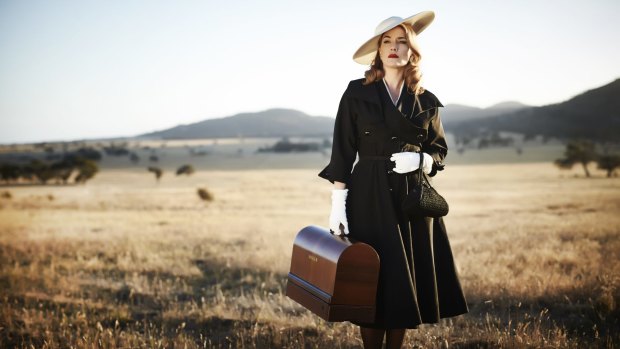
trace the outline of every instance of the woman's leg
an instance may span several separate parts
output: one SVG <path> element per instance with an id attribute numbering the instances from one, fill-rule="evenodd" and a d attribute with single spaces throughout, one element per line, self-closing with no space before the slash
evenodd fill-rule
<path id="1" fill-rule="evenodd" d="M 360 326 L 360 330 L 363 343 L 365 349 L 381 349 L 382 347 L 385 331 L 384 329 L 368 328 Z"/>
<path id="2" fill-rule="evenodd" d="M 407 329 L 388 329 L 386 332 L 386 348 L 389 349 L 401 349 L 405 334 L 406 330 Z"/>

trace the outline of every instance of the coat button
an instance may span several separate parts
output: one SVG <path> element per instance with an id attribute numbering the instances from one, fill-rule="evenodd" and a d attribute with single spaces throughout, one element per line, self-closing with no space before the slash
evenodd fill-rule
<path id="1" fill-rule="evenodd" d="M 393 140 L 397 140 L 397 138 L 398 137 L 394 136 L 390 138 Z"/>
<path id="2" fill-rule="evenodd" d="M 369 135 L 372 133 L 369 131 L 365 131 L 364 134 L 368 136 Z"/>
<path id="3" fill-rule="evenodd" d="M 394 172 L 392 170 L 388 170 L 387 172 L 388 174 L 392 174 Z"/>
<path id="4" fill-rule="evenodd" d="M 421 134 L 418 134 L 417 137 L 417 139 L 421 140 L 422 139 L 425 137 Z"/>

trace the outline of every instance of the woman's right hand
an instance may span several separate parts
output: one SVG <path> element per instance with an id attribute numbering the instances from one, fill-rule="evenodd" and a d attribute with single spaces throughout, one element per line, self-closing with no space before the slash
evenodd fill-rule
<path id="1" fill-rule="evenodd" d="M 340 227 L 341 223 L 344 227 L 344 234 L 348 236 L 349 232 L 348 223 L 346 213 L 346 198 L 348 193 L 348 189 L 333 189 L 331 199 L 332 197 L 332 204 L 331 211 L 329 219 L 329 224 L 330 230 L 334 232 L 337 236 L 342 234 Z"/>

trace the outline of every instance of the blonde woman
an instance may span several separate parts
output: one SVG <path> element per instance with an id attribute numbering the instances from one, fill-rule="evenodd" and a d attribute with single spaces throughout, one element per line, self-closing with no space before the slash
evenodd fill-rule
<path id="1" fill-rule="evenodd" d="M 401 348 L 406 329 L 413 329 L 424 323 L 435 323 L 444 318 L 466 313 L 468 308 L 457 274 L 443 219 L 405 214 L 401 208 L 401 204 L 422 170 L 432 177 L 444 168 L 443 161 L 447 153 L 447 146 L 439 113 L 440 101 L 421 85 L 419 64 L 421 55 L 415 38 L 434 20 L 434 12 L 426 11 L 407 18 L 391 17 L 381 22 L 376 28 L 375 35 L 363 44 L 353 55 L 354 62 L 370 66 L 364 78 L 351 81 L 341 99 L 334 126 L 333 145 L 330 163 L 318 175 L 334 184 L 329 222 L 330 228 L 335 234 L 343 234 L 374 246 L 380 257 L 380 269 L 376 318 L 373 323 L 358 323 L 365 348 L 381 348 L 384 338 L 388 348 Z M 353 166 L 358 155 L 360 160 Z"/>

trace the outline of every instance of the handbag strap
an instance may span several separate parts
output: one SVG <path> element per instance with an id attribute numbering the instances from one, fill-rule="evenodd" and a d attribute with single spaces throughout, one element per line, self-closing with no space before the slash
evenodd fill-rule
<path id="1" fill-rule="evenodd" d="M 418 183 L 421 187 L 423 182 L 427 182 L 428 187 L 432 188 L 434 186 L 432 186 L 428 176 L 424 171 L 422 167 L 423 167 L 423 153 L 419 151 L 420 158 L 419 165 L 419 169 L 418 167 L 419 173 Z"/>
<path id="2" fill-rule="evenodd" d="M 418 169 L 420 173 L 419 174 L 419 178 L 418 183 L 421 187 L 423 179 L 422 178 L 425 174 L 422 167 L 423 167 L 423 153 L 421 152 L 419 152 L 419 165 Z"/>
<path id="3" fill-rule="evenodd" d="M 419 164 L 418 169 L 420 172 L 418 180 L 418 184 L 421 186 L 424 179 L 426 179 L 426 173 L 422 170 L 423 164 L 423 160 L 424 160 L 422 151 L 420 151 L 419 153 L 418 151 L 419 157 Z M 416 104 L 417 105 L 419 105 L 421 109 L 421 105 L 418 98 L 418 95 L 414 93 L 414 101 L 413 106 L 411 112 L 410 119 L 412 118 L 415 111 Z M 429 186 L 430 186 L 430 181 L 426 180 Z M 422 146 L 421 141 L 420 144 L 420 149 Z"/>

